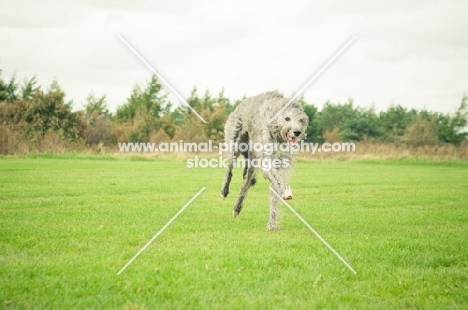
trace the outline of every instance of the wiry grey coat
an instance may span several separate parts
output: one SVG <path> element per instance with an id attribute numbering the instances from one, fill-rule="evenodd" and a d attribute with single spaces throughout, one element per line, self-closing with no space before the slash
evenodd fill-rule
<path id="1" fill-rule="evenodd" d="M 251 141 L 251 146 L 259 142 L 264 145 L 277 143 L 288 143 L 295 146 L 300 140 L 305 139 L 305 132 L 309 121 L 300 104 L 294 101 L 289 104 L 272 122 L 268 122 L 290 101 L 278 92 L 268 92 L 244 100 L 230 115 L 225 126 L 225 142 L 239 145 Z M 242 209 L 244 200 L 247 194 L 249 187 L 255 184 L 255 166 L 247 164 L 255 159 L 270 161 L 277 159 L 281 161 L 282 165 L 268 169 L 262 169 L 263 176 L 270 181 L 270 187 L 286 200 L 292 199 L 292 192 L 288 182 L 294 154 L 289 151 L 283 151 L 279 148 L 272 153 L 270 148 L 266 147 L 262 150 L 252 149 L 242 151 L 234 148 L 226 153 L 228 168 L 221 191 L 221 195 L 223 199 L 229 195 L 229 187 L 232 177 L 232 170 L 237 158 L 242 154 L 247 162 L 243 174 L 244 178 L 239 195 L 234 205 L 233 217 L 236 217 Z M 274 192 L 270 191 L 270 214 L 267 229 L 272 230 L 278 230 L 276 218 L 278 198 Z"/>

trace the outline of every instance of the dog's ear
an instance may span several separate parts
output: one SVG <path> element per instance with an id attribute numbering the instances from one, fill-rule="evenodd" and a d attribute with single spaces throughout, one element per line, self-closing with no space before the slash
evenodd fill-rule
<path id="1" fill-rule="evenodd" d="M 276 119 L 273 119 L 271 123 L 267 123 L 267 130 L 270 132 L 276 132 L 278 129 L 278 123 Z"/>
<path id="2" fill-rule="evenodd" d="M 306 127 L 308 127 L 309 123 L 309 116 L 308 118 L 307 114 L 304 113 L 305 116 L 300 119 L 300 122 Z"/>
<path id="3" fill-rule="evenodd" d="M 261 116 L 268 119 L 269 120 L 273 118 L 278 112 L 281 108 L 282 107 L 278 105 L 279 100 L 273 100 L 269 99 L 271 100 L 265 100 L 262 104 L 258 111 Z M 270 124 L 274 122 L 272 120 L 272 122 Z"/>

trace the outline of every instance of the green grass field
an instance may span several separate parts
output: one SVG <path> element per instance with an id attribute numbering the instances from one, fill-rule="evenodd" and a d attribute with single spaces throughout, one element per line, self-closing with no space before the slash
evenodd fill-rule
<path id="1" fill-rule="evenodd" d="M 414 161 L 358 162 L 298 162 L 292 180 L 294 199 L 290 203 L 359 273 L 354 275 L 282 204 L 280 217 L 281 232 L 266 232 L 268 213 L 268 183 L 261 178 L 250 192 L 240 216 L 234 221 L 231 216 L 233 203 L 241 181 L 241 171 L 236 169 L 230 195 L 224 202 L 219 195 L 224 169 L 187 169 L 184 162 L 172 160 L 78 155 L 43 156 L 0 158 L 0 301 L 3 308 L 94 309 L 169 309 L 175 308 L 254 309 L 403 309 L 466 309 L 468 305 L 468 163 L 435 163 Z M 121 275 L 116 274 L 203 186 L 207 188 Z"/>

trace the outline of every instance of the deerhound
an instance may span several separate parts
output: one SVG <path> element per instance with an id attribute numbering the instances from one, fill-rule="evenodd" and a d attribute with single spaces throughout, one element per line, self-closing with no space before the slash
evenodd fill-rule
<path id="1" fill-rule="evenodd" d="M 256 183 L 255 172 L 256 168 L 260 168 L 265 179 L 269 180 L 271 188 L 285 200 L 292 200 L 292 192 L 288 182 L 291 170 L 294 153 L 290 149 L 297 146 L 299 141 L 306 138 L 305 133 L 309 120 L 299 103 L 292 101 L 276 118 L 275 115 L 290 101 L 276 91 L 264 93 L 244 100 L 230 115 L 225 125 L 225 143 L 230 145 L 226 155 L 227 170 L 221 192 L 221 198 L 226 198 L 229 193 L 229 187 L 232 177 L 232 170 L 237 158 L 241 153 L 245 159 L 244 163 L 243 180 L 240 191 L 234 206 L 233 214 L 234 218 L 241 212 L 244 200 L 250 187 Z M 274 192 L 270 191 L 270 205 L 269 220 L 267 226 L 267 230 L 278 230 L 277 221 L 277 210 L 278 198 Z"/>

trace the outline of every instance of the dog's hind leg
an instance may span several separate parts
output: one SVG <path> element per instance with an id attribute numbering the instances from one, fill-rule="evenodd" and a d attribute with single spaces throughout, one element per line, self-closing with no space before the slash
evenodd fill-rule
<path id="1" fill-rule="evenodd" d="M 224 179 L 223 185 L 221 191 L 221 197 L 224 199 L 228 196 L 229 192 L 229 186 L 232 178 L 233 160 L 234 160 L 233 155 L 234 157 L 233 153 L 229 153 L 229 157 L 227 160 L 227 166 L 228 166 Z"/>
<path id="2" fill-rule="evenodd" d="M 233 216 L 236 217 L 241 211 L 243 206 L 243 202 L 245 198 L 247 195 L 248 190 L 251 185 L 251 182 L 254 175 L 254 169 L 253 167 L 249 167 L 246 172 L 244 180 L 241 186 L 241 189 L 238 197 L 234 205 Z"/>
<path id="3" fill-rule="evenodd" d="M 249 185 L 250 187 L 255 185 L 256 183 L 256 179 L 255 172 L 251 178 L 250 185 Z M 243 171 L 243 179 L 245 179 L 249 168 L 248 169 L 248 164 L 246 164 Z M 242 154 L 247 161 L 245 162 L 248 163 L 248 154 L 247 152 L 243 152 Z"/>
<path id="4" fill-rule="evenodd" d="M 227 162 L 227 170 L 224 179 L 221 191 L 221 196 L 224 200 L 228 196 L 230 183 L 232 178 L 232 174 L 233 164 L 240 152 L 234 150 L 234 144 L 239 142 L 240 136 L 240 132 L 242 128 L 242 124 L 240 120 L 233 117 L 233 118 L 230 117 L 226 123 L 225 128 L 225 141 L 229 144 L 228 148 L 230 149 L 226 152 Z"/>
<path id="5" fill-rule="evenodd" d="M 270 207 L 269 220 L 267 224 L 267 229 L 271 231 L 274 230 L 279 230 L 279 227 L 277 226 L 277 222 L 278 206 L 277 208 L 278 202 L 278 198 L 275 193 L 273 193 L 270 189 Z"/>

